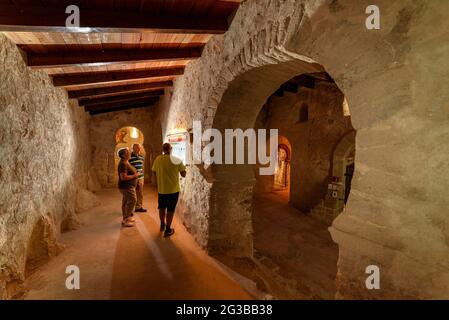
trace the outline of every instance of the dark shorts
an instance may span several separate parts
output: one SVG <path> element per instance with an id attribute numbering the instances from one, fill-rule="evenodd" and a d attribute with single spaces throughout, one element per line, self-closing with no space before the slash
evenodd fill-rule
<path id="1" fill-rule="evenodd" d="M 175 211 L 179 196 L 179 191 L 178 193 L 168 194 L 158 194 L 158 209 L 166 209 L 170 212 L 174 212 Z"/>

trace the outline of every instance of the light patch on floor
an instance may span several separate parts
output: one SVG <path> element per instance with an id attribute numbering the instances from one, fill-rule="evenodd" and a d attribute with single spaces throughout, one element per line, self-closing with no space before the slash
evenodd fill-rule
<path id="1" fill-rule="evenodd" d="M 284 191 L 258 195 L 254 203 L 255 207 L 253 217 L 255 257 L 273 275 L 272 288 L 276 297 L 287 299 L 334 299 L 336 291 L 335 282 L 337 271 L 338 247 L 333 241 L 328 231 L 327 226 L 292 207 L 288 203 L 288 193 Z"/>
<path id="2" fill-rule="evenodd" d="M 62 253 L 29 277 L 25 283 L 27 291 L 23 299 L 225 299 L 253 299 L 253 296 L 246 291 L 214 260 L 198 247 L 193 239 L 176 217 L 173 226 L 177 232 L 170 238 L 164 238 L 159 228 L 156 193 L 154 189 L 147 187 L 145 191 L 144 205 L 149 213 L 137 214 L 137 228 L 121 228 L 121 196 L 117 189 L 103 190 L 97 193 L 103 204 L 79 215 L 84 224 L 80 229 L 63 234 L 59 240 L 67 247 Z M 80 269 L 81 290 L 68 290 L 65 285 L 67 275 L 64 271 L 68 265 L 77 265 Z"/>

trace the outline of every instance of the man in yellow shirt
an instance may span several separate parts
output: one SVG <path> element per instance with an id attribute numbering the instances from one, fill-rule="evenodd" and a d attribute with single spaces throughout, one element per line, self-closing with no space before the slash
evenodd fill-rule
<path id="1" fill-rule="evenodd" d="M 158 195 L 158 207 L 161 224 L 160 228 L 161 232 L 164 231 L 164 236 L 167 237 L 174 234 L 174 230 L 171 226 L 179 195 L 180 190 L 179 181 L 179 175 L 186 177 L 186 169 L 181 160 L 170 155 L 171 153 L 172 147 L 169 143 L 165 143 L 162 148 L 164 154 L 157 157 L 154 162 L 152 169 L 156 176 Z"/>

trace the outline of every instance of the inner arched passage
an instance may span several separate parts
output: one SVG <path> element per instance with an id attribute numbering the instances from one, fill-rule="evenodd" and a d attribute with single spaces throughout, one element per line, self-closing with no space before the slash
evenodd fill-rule
<path id="1" fill-rule="evenodd" d="M 274 177 L 273 190 L 284 193 L 288 199 L 288 195 L 290 188 L 290 177 L 291 171 L 290 167 L 291 159 L 291 152 L 292 154 L 291 146 L 287 138 L 283 137 L 279 137 L 279 141 L 277 153 L 277 159 L 278 159 L 275 171 Z"/>
<path id="2" fill-rule="evenodd" d="M 292 289 L 281 288 L 279 292 L 282 297 L 308 297 L 333 298 L 335 291 L 335 280 L 337 269 L 338 247 L 331 239 L 326 223 L 336 217 L 325 208 L 324 215 L 316 214 L 317 208 L 325 202 L 333 176 L 329 174 L 336 143 L 349 131 L 354 131 L 346 111 L 348 107 L 344 95 L 333 80 L 320 65 L 298 61 L 292 61 L 252 69 L 236 78 L 225 92 L 218 107 L 213 127 L 221 130 L 233 128 L 279 129 L 280 139 L 289 143 L 279 142 L 280 149 L 276 150 L 288 163 L 288 177 L 282 186 L 288 186 L 289 197 L 278 197 L 279 176 L 259 176 L 253 165 L 217 165 L 213 167 L 214 182 L 212 192 L 209 248 L 211 252 L 241 257 L 253 257 L 270 265 L 283 264 L 281 270 L 299 285 Z M 320 279 L 307 276 L 307 263 L 310 272 L 313 267 L 326 269 Z M 295 89 L 290 85 L 295 78 L 298 84 Z M 304 246 L 304 242 L 313 242 L 311 246 Z M 302 269 L 300 277 L 294 269 Z M 267 215 L 267 208 L 271 208 L 273 212 Z M 283 217 L 281 213 L 288 212 L 287 216 Z M 310 260 L 300 260 L 300 256 Z M 307 250 L 315 251 L 308 255 Z M 290 244 L 299 243 L 296 247 Z M 294 215 L 299 216 L 297 222 Z"/>
<path id="3" fill-rule="evenodd" d="M 284 135 L 279 135 L 273 138 L 278 140 L 277 156 L 276 167 L 275 165 L 274 175 L 259 175 L 259 170 L 262 166 L 259 164 L 254 165 L 254 171 L 256 179 L 256 183 L 254 191 L 255 194 L 271 193 L 275 194 L 286 202 L 289 202 L 291 182 L 291 170 L 292 148 L 290 141 Z M 261 116 L 263 113 L 262 110 L 256 123 L 256 129 L 260 129 L 263 123 L 263 118 Z M 267 139 L 267 146 L 269 149 L 270 143 L 270 139 Z"/>

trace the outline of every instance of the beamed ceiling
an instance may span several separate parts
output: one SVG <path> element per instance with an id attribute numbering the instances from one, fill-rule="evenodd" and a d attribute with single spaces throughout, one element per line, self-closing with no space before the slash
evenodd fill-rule
<path id="1" fill-rule="evenodd" d="M 82 1 L 40 0 L 0 0 L 0 30 L 26 53 L 27 63 L 30 68 L 43 70 L 50 75 L 55 86 L 66 88 L 70 98 L 78 99 L 79 105 L 92 115 L 96 114 L 152 106 L 164 93 L 164 88 L 172 87 L 174 78 L 183 74 L 185 66 L 192 60 L 201 57 L 204 46 L 214 34 L 222 34 L 226 32 L 240 4 L 241 0 L 86 0 Z M 69 14 L 65 13 L 68 5 L 77 5 L 80 10 L 80 28 L 68 28 L 64 25 Z"/>

